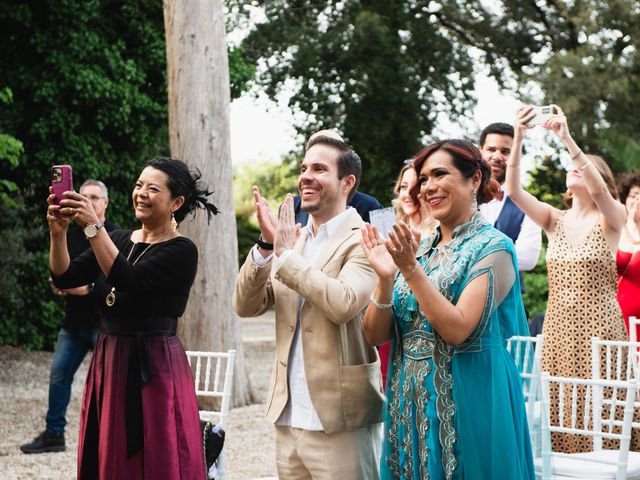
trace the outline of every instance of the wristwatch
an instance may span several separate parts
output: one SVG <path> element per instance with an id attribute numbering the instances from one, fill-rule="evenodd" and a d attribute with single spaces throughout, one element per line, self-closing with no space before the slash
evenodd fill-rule
<path id="1" fill-rule="evenodd" d="M 256 242 L 258 246 L 259 247 L 265 250 L 270 251 L 274 249 L 273 243 L 269 243 L 265 241 L 261 233 L 259 237 Z"/>
<path id="2" fill-rule="evenodd" d="M 84 227 L 83 231 L 87 239 L 90 239 L 95 237 L 100 229 L 104 227 L 104 223 L 100 221 L 98 223 L 94 224 L 90 224 Z"/>

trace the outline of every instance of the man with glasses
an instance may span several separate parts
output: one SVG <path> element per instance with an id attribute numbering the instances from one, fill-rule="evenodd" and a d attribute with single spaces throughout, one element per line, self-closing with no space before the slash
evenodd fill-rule
<path id="1" fill-rule="evenodd" d="M 59 332 L 51 365 L 46 429 L 31 442 L 20 446 L 23 453 L 65 452 L 64 432 L 66 424 L 66 412 L 70 399 L 72 382 L 75 374 L 89 349 L 94 347 L 97 339 L 99 318 L 98 305 L 92 294 L 93 284 L 65 290 L 57 288 L 49 277 L 49 283 L 53 293 L 66 298 L 66 314 Z M 108 231 L 117 228 L 104 216 L 109 202 L 107 189 L 103 182 L 96 180 L 86 180 L 80 188 L 80 193 L 91 201 L 98 217 Z M 67 244 L 71 260 L 91 247 L 81 227 L 74 223 L 69 226 L 67 234 Z"/>

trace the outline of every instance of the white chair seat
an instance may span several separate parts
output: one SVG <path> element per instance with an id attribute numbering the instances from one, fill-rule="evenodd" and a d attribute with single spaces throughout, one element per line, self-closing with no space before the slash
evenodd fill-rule
<path id="1" fill-rule="evenodd" d="M 567 457 L 553 457 L 552 461 L 552 468 L 555 475 L 553 479 L 570 478 L 575 478 L 583 480 L 598 480 L 609 479 L 614 480 L 616 476 L 617 465 L 613 464 L 597 463 L 600 461 L 616 462 L 618 457 L 618 450 L 601 450 L 599 451 L 571 454 Z M 629 452 L 626 479 L 633 479 L 640 478 L 640 452 Z M 542 472 L 542 458 L 536 458 L 534 463 L 537 476 Z"/>

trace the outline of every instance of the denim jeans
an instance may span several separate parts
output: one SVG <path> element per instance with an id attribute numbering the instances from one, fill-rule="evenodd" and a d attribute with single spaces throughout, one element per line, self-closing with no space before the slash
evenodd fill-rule
<path id="1" fill-rule="evenodd" d="M 99 329 L 95 328 L 90 328 L 78 330 L 67 330 L 63 328 L 59 332 L 51 366 L 50 376 L 48 409 L 46 419 L 47 429 L 58 434 L 64 432 L 66 424 L 65 414 L 70 400 L 72 382 L 75 374 L 89 349 L 95 347 Z"/>

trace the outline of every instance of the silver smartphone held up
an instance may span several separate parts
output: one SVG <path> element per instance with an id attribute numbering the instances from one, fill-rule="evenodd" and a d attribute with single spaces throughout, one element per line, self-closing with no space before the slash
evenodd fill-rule
<path id="1" fill-rule="evenodd" d="M 535 116 L 528 122 L 528 125 L 541 125 L 545 123 L 549 117 L 558 113 L 558 109 L 552 105 L 545 106 L 533 106 L 533 112 L 535 112 Z"/>

